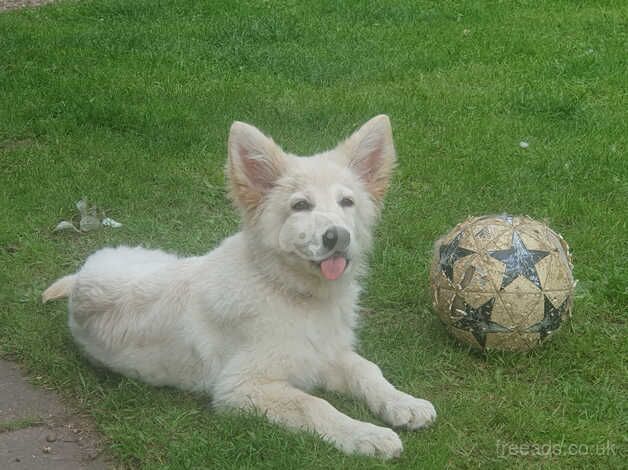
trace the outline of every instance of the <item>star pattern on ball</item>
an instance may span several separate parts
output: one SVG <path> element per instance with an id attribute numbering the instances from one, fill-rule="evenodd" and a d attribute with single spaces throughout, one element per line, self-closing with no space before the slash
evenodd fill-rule
<path id="1" fill-rule="evenodd" d="M 560 327 L 561 317 L 567 306 L 570 298 L 568 296 L 561 305 L 557 309 L 548 297 L 544 295 L 544 318 L 539 322 L 527 328 L 527 331 L 534 332 L 539 332 L 541 340 L 545 339 L 548 335 Z"/>
<path id="2" fill-rule="evenodd" d="M 459 246 L 460 241 L 465 233 L 461 231 L 454 239 L 447 244 L 441 245 L 439 251 L 440 258 L 439 259 L 439 265 L 441 270 L 450 281 L 453 282 L 453 274 L 455 262 L 462 258 L 475 253 L 474 251 L 463 248 Z"/>
<path id="3" fill-rule="evenodd" d="M 513 224 L 514 219 L 512 215 L 508 214 L 498 214 L 496 215 L 488 215 L 480 217 L 476 220 L 480 221 L 484 221 L 492 219 L 495 219 L 500 220 L 510 225 L 514 225 Z"/>
<path id="4" fill-rule="evenodd" d="M 521 237 L 517 231 L 513 231 L 512 240 L 512 248 L 504 250 L 488 252 L 489 255 L 505 264 L 505 269 L 501 285 L 501 289 L 505 288 L 519 276 L 523 276 L 530 281 L 541 290 L 541 283 L 535 265 L 541 260 L 549 255 L 549 251 L 529 250 L 525 245 Z"/>
<path id="5" fill-rule="evenodd" d="M 491 320 L 491 315 L 495 301 L 495 297 L 491 299 L 477 308 L 473 307 L 457 296 L 452 305 L 452 312 L 458 316 L 462 314 L 454 323 L 453 326 L 471 332 L 479 344 L 484 348 L 486 344 L 487 333 L 500 332 L 506 332 L 511 330 Z M 454 307 L 458 303 L 464 303 L 464 311 L 459 310 Z"/>
<path id="6" fill-rule="evenodd" d="M 485 239 L 490 237 L 490 232 L 488 228 L 486 227 L 482 227 L 480 230 L 475 233 L 475 237 L 479 239 Z"/>
<path id="7" fill-rule="evenodd" d="M 497 216 L 496 217 L 496 218 L 505 222 L 510 225 L 513 225 L 513 216 L 508 214 L 501 214 Z"/>

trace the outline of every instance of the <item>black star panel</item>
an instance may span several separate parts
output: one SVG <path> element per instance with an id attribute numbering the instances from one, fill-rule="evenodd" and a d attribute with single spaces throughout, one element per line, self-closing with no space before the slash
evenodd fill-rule
<path id="1" fill-rule="evenodd" d="M 494 297 L 476 309 L 471 306 L 458 297 L 454 300 L 454 305 L 461 302 L 464 303 L 464 315 L 455 322 L 453 326 L 462 329 L 466 330 L 471 332 L 483 349 L 486 344 L 486 339 L 487 333 L 500 332 L 506 332 L 511 330 L 491 320 L 491 315 L 495 301 Z"/>
<path id="2" fill-rule="evenodd" d="M 526 331 L 535 332 L 539 332 L 541 340 L 545 339 L 550 333 L 560 328 L 561 318 L 569 302 L 569 297 L 567 297 L 563 303 L 557 308 L 556 308 L 548 297 L 544 295 L 544 318 L 539 322 L 529 327 Z"/>
<path id="3" fill-rule="evenodd" d="M 541 283 L 535 265 L 541 260 L 550 254 L 548 251 L 528 250 L 518 232 L 513 231 L 512 240 L 512 246 L 509 250 L 494 251 L 487 253 L 492 257 L 504 263 L 506 266 L 502 281 L 501 289 L 503 289 L 515 280 L 520 275 L 526 278 L 541 289 Z"/>
<path id="4" fill-rule="evenodd" d="M 460 259 L 475 253 L 475 252 L 458 246 L 464 233 L 465 232 L 460 232 L 452 241 L 445 245 L 446 244 L 440 245 L 440 260 L 439 262 L 441 270 L 449 280 L 453 282 L 453 277 L 454 263 Z"/>

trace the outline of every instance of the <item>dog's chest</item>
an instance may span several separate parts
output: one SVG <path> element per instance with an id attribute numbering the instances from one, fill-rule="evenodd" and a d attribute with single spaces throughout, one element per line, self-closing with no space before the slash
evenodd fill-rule
<path id="1" fill-rule="evenodd" d="M 331 366 L 339 355 L 351 349 L 354 341 L 354 314 L 353 302 L 349 300 L 345 302 L 293 305 L 289 309 L 285 304 L 274 311 L 273 321 L 269 323 L 264 340 L 268 363 L 267 366 L 278 375 L 303 388 L 309 388 L 318 384 L 322 370 Z"/>

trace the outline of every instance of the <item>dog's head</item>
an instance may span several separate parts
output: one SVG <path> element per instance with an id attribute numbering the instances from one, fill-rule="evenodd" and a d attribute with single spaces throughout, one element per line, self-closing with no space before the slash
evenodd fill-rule
<path id="1" fill-rule="evenodd" d="M 360 265 L 371 243 L 371 231 L 386 191 L 395 161 L 395 153 L 390 122 L 387 116 L 381 115 L 370 120 L 346 140 L 332 150 L 309 157 L 299 157 L 285 153 L 279 146 L 253 126 L 238 121 L 232 125 L 229 138 L 227 171 L 232 199 L 243 215 L 244 230 L 256 246 L 264 249 L 265 253 L 284 265 L 327 281 L 333 281 L 347 275 Z"/>

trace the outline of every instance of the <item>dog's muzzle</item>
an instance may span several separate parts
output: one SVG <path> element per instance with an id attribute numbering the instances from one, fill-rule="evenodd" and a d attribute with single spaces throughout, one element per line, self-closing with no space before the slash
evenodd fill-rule
<path id="1" fill-rule="evenodd" d="M 321 276 L 329 280 L 335 280 L 342 276 L 349 264 L 348 251 L 351 240 L 351 232 L 336 220 L 339 217 L 323 213 L 305 213 L 293 215 L 280 231 L 280 243 L 283 250 L 292 252 L 307 260 L 320 269 Z"/>

